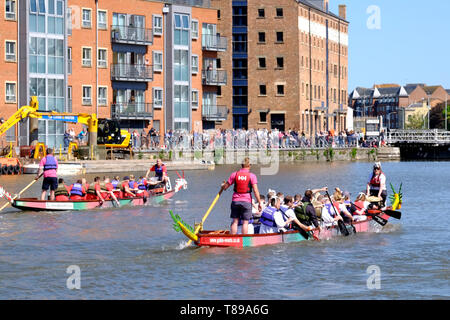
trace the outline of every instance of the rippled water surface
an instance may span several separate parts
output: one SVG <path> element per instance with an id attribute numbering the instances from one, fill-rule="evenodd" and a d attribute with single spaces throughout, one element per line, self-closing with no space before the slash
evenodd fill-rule
<path id="1" fill-rule="evenodd" d="M 217 167 L 215 171 L 185 171 L 190 187 L 159 207 L 98 210 L 84 212 L 42 213 L 19 212 L 11 207 L 0 213 L 0 299 L 346 299 L 430 299 L 450 297 L 448 256 L 449 256 L 450 162 L 394 162 L 382 164 L 389 181 L 396 186 L 403 182 L 404 200 L 402 221 L 393 221 L 378 234 L 362 234 L 319 242 L 309 242 L 240 249 L 184 248 L 186 241 L 183 235 L 174 231 L 168 211 L 172 209 L 187 222 L 193 224 L 201 219 L 219 190 L 220 182 L 228 178 L 235 166 Z M 260 190 L 265 194 L 269 187 L 288 194 L 303 193 L 305 189 L 326 186 L 337 186 L 352 193 L 353 198 L 364 188 L 371 170 L 371 163 L 313 163 L 296 166 L 282 165 L 277 175 L 261 177 L 259 168 L 252 168 L 258 177 Z M 204 224 L 206 229 L 226 229 L 229 224 L 229 208 L 232 190 L 225 192 Z M 17 192 L 31 181 L 32 176 L 13 177 L 1 176 L 0 184 L 11 192 Z M 69 290 L 66 286 L 68 275 L 65 270 L 72 265 L 80 266 L 81 273 L 81 290 Z M 381 271 L 381 290 L 367 289 L 367 267 L 377 264 Z M 38 181 L 24 196 L 37 196 L 41 185 Z"/>

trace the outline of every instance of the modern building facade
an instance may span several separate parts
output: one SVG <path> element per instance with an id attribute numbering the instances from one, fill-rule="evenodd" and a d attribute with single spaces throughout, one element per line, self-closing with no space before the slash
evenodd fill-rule
<path id="1" fill-rule="evenodd" d="M 218 32 L 228 40 L 229 51 L 218 54 L 220 66 L 228 75 L 229 85 L 219 89 L 217 100 L 219 105 L 230 106 L 230 117 L 225 121 L 215 124 L 221 128 L 261 128 L 286 130 L 293 129 L 304 131 L 308 135 L 313 135 L 318 131 L 331 129 L 344 130 L 347 107 L 348 69 L 348 31 L 349 23 L 346 19 L 346 6 L 340 6 L 339 16 L 330 12 L 328 0 L 281 0 L 277 1 L 263 0 L 212 0 L 212 4 L 219 12 Z"/>
<path id="2" fill-rule="evenodd" d="M 431 108 L 447 100 L 447 91 L 440 85 L 431 86 L 421 83 L 416 84 L 408 84 L 403 86 L 396 84 L 385 84 L 375 85 L 371 88 L 357 87 L 349 96 L 349 106 L 353 109 L 354 117 L 360 118 L 363 117 L 383 117 L 384 127 L 391 129 L 403 129 L 405 122 L 405 108 L 414 108 L 417 104 L 421 105 L 424 103 Z"/>
<path id="3" fill-rule="evenodd" d="M 22 105 L 27 105 L 31 96 L 38 95 L 40 110 L 96 114 L 98 118 L 118 118 L 123 128 L 132 130 L 153 127 L 163 136 L 165 131 L 179 129 L 200 130 L 211 121 L 226 119 L 227 113 L 217 106 L 217 88 L 227 84 L 226 73 L 217 70 L 217 52 L 228 50 L 225 38 L 217 36 L 217 10 L 213 9 L 209 0 L 131 0 L 126 2 L 114 0 L 2 0 L 0 23 L 0 38 L 4 46 L 3 57 L 0 61 L 1 75 L 0 92 L 4 98 L 5 107 L 0 109 L 0 117 L 8 118 Z M 79 132 L 82 125 L 39 120 L 37 128 L 25 121 L 7 133 L 7 139 L 17 141 L 19 145 L 26 145 L 35 140 L 57 147 L 62 143 L 65 130 L 72 126 Z"/>

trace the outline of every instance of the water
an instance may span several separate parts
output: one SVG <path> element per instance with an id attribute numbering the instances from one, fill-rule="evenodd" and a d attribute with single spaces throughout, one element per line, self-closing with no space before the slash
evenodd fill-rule
<path id="1" fill-rule="evenodd" d="M 393 162 L 382 164 L 389 181 L 396 187 L 403 181 L 404 202 L 402 221 L 392 221 L 378 234 L 365 234 L 319 242 L 308 242 L 241 249 L 225 248 L 185 248 L 186 240 L 182 234 L 174 232 L 168 210 L 172 209 L 190 224 L 200 221 L 217 193 L 221 182 L 227 178 L 235 166 L 218 167 L 215 171 L 186 171 L 189 189 L 177 194 L 172 200 L 157 208 L 135 208 L 56 213 L 25 213 L 9 208 L 0 213 L 0 299 L 264 299 L 446 299 L 450 298 L 448 261 L 449 251 L 449 226 L 450 194 L 448 190 L 450 162 Z M 260 191 L 265 194 L 269 187 L 288 194 L 303 193 L 305 189 L 327 186 L 331 189 L 337 186 L 352 193 L 352 199 L 364 188 L 371 170 L 371 163 L 315 163 L 298 165 L 282 165 L 277 176 L 260 176 L 258 167 L 252 170 L 258 175 Z M 229 208 L 232 191 L 228 190 L 220 199 L 205 223 L 205 229 L 226 229 L 229 224 Z M 0 185 L 15 193 L 28 184 L 33 176 L 13 177 L 1 176 Z M 81 290 L 68 290 L 65 284 L 69 275 L 65 270 L 72 265 L 80 266 L 81 273 Z M 367 267 L 377 264 L 381 271 L 381 289 L 369 290 L 367 286 Z M 25 195 L 38 195 L 40 187 L 39 181 Z"/>

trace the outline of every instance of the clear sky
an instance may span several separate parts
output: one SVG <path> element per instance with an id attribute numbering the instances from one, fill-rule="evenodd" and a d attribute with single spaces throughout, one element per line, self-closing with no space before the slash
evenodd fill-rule
<path id="1" fill-rule="evenodd" d="M 330 0 L 330 8 L 333 13 L 338 14 L 338 4 L 347 4 L 347 19 L 350 23 L 349 34 L 349 92 L 353 91 L 357 86 L 368 87 L 381 83 L 396 83 L 402 85 L 409 83 L 425 83 L 429 85 L 441 85 L 450 90 L 450 23 L 449 19 L 450 9 L 450 0 Z"/>

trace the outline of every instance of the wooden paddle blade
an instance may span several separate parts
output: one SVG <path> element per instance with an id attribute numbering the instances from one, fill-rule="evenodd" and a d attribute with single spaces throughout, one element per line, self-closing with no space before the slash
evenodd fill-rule
<path id="1" fill-rule="evenodd" d="M 390 210 L 386 210 L 385 212 L 384 210 L 384 213 L 396 219 L 401 219 L 401 212 L 399 211 Z"/>

